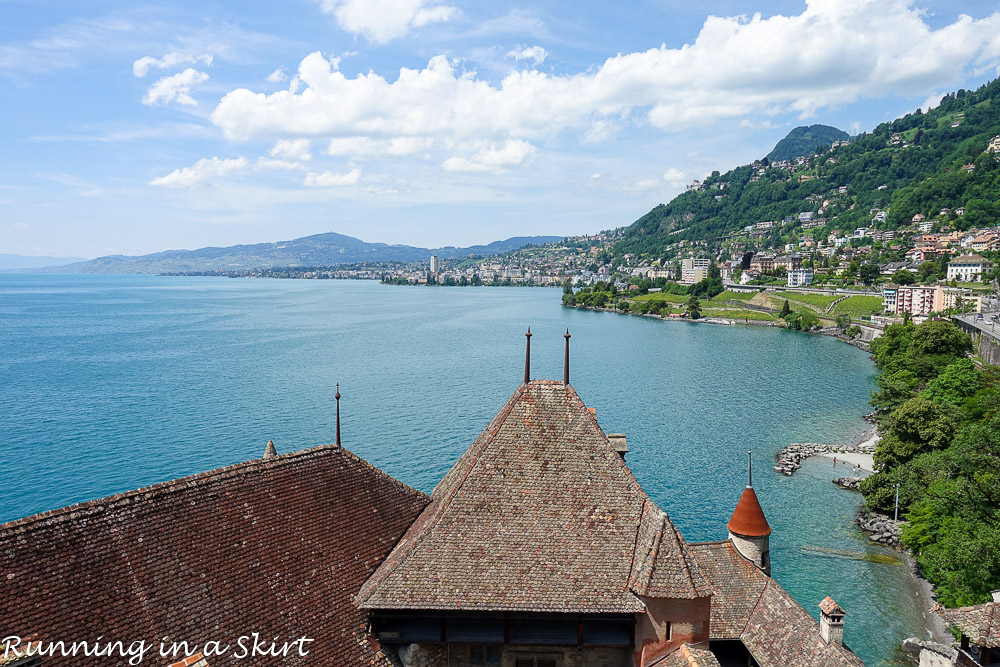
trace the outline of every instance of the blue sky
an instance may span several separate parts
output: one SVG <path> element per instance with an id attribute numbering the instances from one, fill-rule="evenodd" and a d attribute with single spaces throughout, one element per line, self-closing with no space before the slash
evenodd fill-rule
<path id="1" fill-rule="evenodd" d="M 286 2 L 59 2 L 0 0 L 0 253 L 85 256 L 280 240 L 332 230 L 372 241 L 431 246 L 483 243 L 515 235 L 588 233 L 628 224 L 658 203 L 668 201 L 693 179 L 760 158 L 795 125 L 822 122 L 850 131 L 867 130 L 961 87 L 974 88 L 1000 74 L 1000 13 L 994 3 L 965 1 L 823 0 L 752 3 L 739 0 L 503 3 L 456 0 L 290 0 Z"/>

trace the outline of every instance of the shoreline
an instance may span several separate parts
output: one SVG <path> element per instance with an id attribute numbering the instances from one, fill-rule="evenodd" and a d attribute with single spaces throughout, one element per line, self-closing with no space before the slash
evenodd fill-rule
<path id="1" fill-rule="evenodd" d="M 930 610 L 936 602 L 932 584 L 920 575 L 919 567 L 910 552 L 900 544 L 894 550 L 899 551 L 909 571 L 912 597 L 924 623 L 919 635 L 933 641 L 950 645 L 953 640 L 941 618 Z M 873 454 L 880 438 L 875 424 L 866 422 L 867 426 L 858 440 L 850 445 L 812 445 L 828 451 L 808 453 L 804 458 L 819 456 L 834 460 L 834 468 L 843 464 L 845 472 L 857 465 L 864 474 L 858 476 L 858 481 L 872 474 L 874 469 Z M 776 321 L 738 320 L 727 318 L 702 318 L 698 320 L 683 318 L 667 318 L 647 313 L 625 313 L 612 309 L 575 306 L 563 306 L 577 309 L 653 318 L 662 321 L 673 321 L 731 326 L 736 324 L 755 326 L 783 327 Z M 869 353 L 867 341 L 846 339 L 837 329 L 826 328 L 808 332 L 800 332 L 837 338 L 847 344 Z M 866 508 L 863 498 L 859 504 L 859 514 L 852 522 L 859 532 L 870 535 L 860 523 L 860 513 Z M 780 461 L 785 448 L 776 456 Z M 850 487 L 837 485 L 845 491 Z M 783 472 L 776 466 L 775 472 Z M 792 472 L 784 472 L 788 476 Z M 883 544 L 887 548 L 894 548 Z"/>
<path id="2" fill-rule="evenodd" d="M 761 326 L 785 329 L 805 334 L 832 337 L 865 352 L 870 352 L 869 342 L 844 336 L 839 330 L 833 327 L 823 327 L 808 331 L 795 330 L 787 327 L 778 320 L 758 320 L 729 318 L 703 317 L 696 320 L 680 317 L 673 318 L 647 313 L 638 313 L 624 312 L 613 309 L 563 304 L 563 307 L 586 311 L 611 313 L 620 315 L 644 317 L 666 322 L 678 322 L 692 324 L 707 324 L 725 326 L 743 325 L 750 326 Z"/>

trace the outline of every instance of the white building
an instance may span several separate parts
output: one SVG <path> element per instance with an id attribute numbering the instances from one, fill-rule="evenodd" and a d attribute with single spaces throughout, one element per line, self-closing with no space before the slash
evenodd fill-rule
<path id="1" fill-rule="evenodd" d="M 440 262 L 439 257 L 435 255 L 430 255 L 430 272 L 436 274 L 440 272 Z"/>
<path id="2" fill-rule="evenodd" d="M 977 282 L 982 280 L 994 267 L 994 263 L 976 254 L 958 256 L 948 264 L 947 273 L 947 278 L 949 281 L 954 279 L 964 282 Z"/>
<path id="3" fill-rule="evenodd" d="M 704 258 L 687 258 L 681 261 L 681 278 L 679 282 L 682 284 L 694 284 L 708 277 L 708 271 L 711 260 Z"/>
<path id="4" fill-rule="evenodd" d="M 791 269 L 787 274 L 787 286 L 792 287 L 800 287 L 808 285 L 813 282 L 813 270 L 809 268 Z"/>

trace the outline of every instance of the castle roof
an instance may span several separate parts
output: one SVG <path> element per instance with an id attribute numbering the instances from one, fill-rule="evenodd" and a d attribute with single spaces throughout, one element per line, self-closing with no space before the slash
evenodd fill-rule
<path id="1" fill-rule="evenodd" d="M 712 597 L 710 613 L 710 640 L 741 640 L 761 667 L 863 667 L 862 661 L 845 646 L 823 641 L 820 636 L 819 625 L 779 584 L 738 553 L 730 541 L 690 544 L 689 549 L 699 561 L 712 587 Z"/>
<path id="2" fill-rule="evenodd" d="M 749 486 L 745 489 L 727 525 L 729 531 L 737 535 L 747 537 L 762 537 L 770 534 L 771 530 L 753 488 Z"/>
<path id="3" fill-rule="evenodd" d="M 230 643 L 253 632 L 289 640 L 303 636 L 316 639 L 309 647 L 310 664 L 389 664 L 368 640 L 363 616 L 350 600 L 426 505 L 429 497 L 400 483 L 340 447 L 323 447 L 251 461 L 0 525 L 0 614 L 5 635 L 34 636 L 41 640 L 145 639 L 154 644 L 165 636 L 199 645 L 212 639 Z M 45 665 L 77 664 L 78 658 L 50 657 Z"/>
<path id="4" fill-rule="evenodd" d="M 521 386 L 434 490 L 431 501 L 377 572 L 363 586 L 356 601 L 362 609 L 411 609 L 564 612 L 641 612 L 646 608 L 638 596 L 692 599 L 710 594 L 708 584 L 683 539 L 666 514 L 649 499 L 575 391 L 561 382 L 536 381 Z"/>
<path id="5" fill-rule="evenodd" d="M 714 654 L 708 649 L 704 647 L 695 646 L 688 644 L 682 644 L 678 649 L 672 652 L 659 661 L 652 663 L 651 667 L 720 667 L 720 663 Z"/>
<path id="6" fill-rule="evenodd" d="M 957 628 L 960 632 L 978 645 L 994 648 L 1000 647 L 1000 603 L 990 602 L 978 605 L 951 609 L 941 607 L 934 610 L 940 615 L 947 625 Z"/>

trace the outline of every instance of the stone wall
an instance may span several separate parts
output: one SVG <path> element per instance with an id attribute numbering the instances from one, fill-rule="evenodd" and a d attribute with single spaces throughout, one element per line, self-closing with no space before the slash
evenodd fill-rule
<path id="1" fill-rule="evenodd" d="M 639 621 L 636 627 L 636 643 L 633 659 L 629 664 L 646 665 L 675 650 L 682 644 L 705 642 L 709 641 L 710 606 L 711 598 L 681 599 L 657 598 L 640 596 L 647 609 L 646 613 L 639 616 Z"/>
<path id="2" fill-rule="evenodd" d="M 988 334 L 984 334 L 976 327 L 957 318 L 951 320 L 961 329 L 970 335 L 973 341 L 976 350 L 976 354 L 986 363 L 992 365 L 1000 365 L 1000 343 L 994 338 Z"/>

